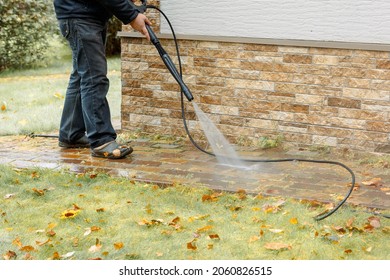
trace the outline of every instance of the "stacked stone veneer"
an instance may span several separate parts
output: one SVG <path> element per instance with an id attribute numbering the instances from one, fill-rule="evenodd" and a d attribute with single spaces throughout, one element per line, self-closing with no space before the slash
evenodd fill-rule
<path id="1" fill-rule="evenodd" d="M 265 45 L 250 43 L 238 43 L 220 42 L 214 41 L 198 40 L 179 40 L 183 64 L 184 80 L 193 93 L 195 102 L 206 112 L 221 131 L 231 142 L 255 144 L 260 137 L 272 138 L 283 135 L 284 143 L 300 146 L 326 146 L 365 151 L 387 152 L 390 148 L 390 61 L 389 52 L 361 50 Z M 122 43 L 122 129 L 132 131 L 138 130 L 155 133 L 174 135 L 185 135 L 181 115 L 179 87 L 164 66 L 154 46 L 142 38 L 124 37 Z M 185 101 L 186 114 L 192 134 L 197 139 L 203 139 L 203 133 L 199 125 L 191 103 Z M 161 43 L 174 60 L 175 52 L 173 39 L 160 39 Z"/>

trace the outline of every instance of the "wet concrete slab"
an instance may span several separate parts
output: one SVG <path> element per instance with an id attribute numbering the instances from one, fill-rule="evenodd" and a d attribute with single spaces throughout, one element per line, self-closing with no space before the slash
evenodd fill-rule
<path id="1" fill-rule="evenodd" d="M 2 136 L 0 140 L 0 164 L 6 164 L 19 168 L 34 168 L 66 169 L 72 172 L 80 173 L 89 172 L 103 172 L 115 176 L 126 177 L 130 180 L 156 184 L 162 186 L 181 184 L 191 187 L 197 187 L 202 186 L 216 190 L 233 191 L 244 190 L 248 193 L 287 197 L 336 203 L 348 192 L 351 179 L 350 173 L 340 166 L 325 164 L 296 161 L 273 163 L 250 163 L 244 168 L 221 165 L 216 158 L 201 152 L 189 143 L 171 145 L 166 143 L 160 143 L 146 139 L 135 140 L 130 144 L 135 151 L 125 159 L 113 160 L 92 157 L 89 149 L 63 149 L 59 147 L 56 138 L 33 138 L 22 136 Z M 353 170 L 356 176 L 356 181 L 359 186 L 352 194 L 347 202 L 352 204 L 381 209 L 390 209 L 390 168 L 375 169 L 352 160 L 345 161 L 338 159 Z M 318 154 L 306 151 L 287 151 L 260 150 L 240 147 L 238 153 L 245 158 L 266 160 L 287 158 L 308 159 L 315 156 L 318 160 Z M 362 183 L 373 178 L 381 178 L 381 185 L 374 185 L 368 186 Z M 337 157 L 331 160 L 338 161 Z"/>

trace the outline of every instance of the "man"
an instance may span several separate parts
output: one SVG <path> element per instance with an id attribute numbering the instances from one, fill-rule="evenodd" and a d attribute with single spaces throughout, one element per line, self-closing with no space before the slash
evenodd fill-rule
<path id="1" fill-rule="evenodd" d="M 59 137 L 59 147 L 72 148 L 90 147 L 92 156 L 116 159 L 125 157 L 133 151 L 132 147 L 120 146 L 115 140 L 117 136 L 112 124 L 109 106 L 106 97 L 109 86 L 109 81 L 107 77 L 107 63 L 105 53 L 107 21 L 114 15 L 125 24 L 129 24 L 137 31 L 141 33 L 150 41 L 149 35 L 146 29 L 145 24 L 151 24 L 147 17 L 137 11 L 134 5 L 128 0 L 54 0 L 54 6 L 61 33 L 68 41 L 72 52 L 73 68 L 68 85 L 61 119 Z"/>

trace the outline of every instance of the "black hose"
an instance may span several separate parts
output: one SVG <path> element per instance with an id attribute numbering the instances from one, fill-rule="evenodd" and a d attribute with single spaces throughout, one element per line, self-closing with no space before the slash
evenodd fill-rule
<path id="1" fill-rule="evenodd" d="M 318 221 L 325 219 L 330 216 L 338 210 L 347 200 L 350 196 L 354 188 L 356 179 L 353 171 L 349 167 L 342 163 L 336 161 L 318 160 L 314 160 L 291 158 L 287 158 L 285 159 L 269 159 L 265 160 L 257 159 L 240 159 L 245 162 L 260 163 L 267 163 L 290 162 L 305 162 L 321 164 L 328 164 L 341 166 L 349 172 L 351 176 L 351 186 L 349 190 L 343 199 L 332 209 L 324 213 L 318 215 L 313 218 Z M 179 48 L 177 38 L 175 32 L 171 23 L 168 18 L 162 10 L 157 7 L 153 5 L 148 5 L 147 8 L 151 8 L 159 11 L 163 15 L 167 22 L 171 30 L 176 50 L 179 67 L 180 78 L 182 76 L 182 67 Z M 190 134 L 185 115 L 184 100 L 184 95 L 182 90 L 181 92 L 181 105 L 182 117 L 184 125 L 185 130 L 191 142 L 196 148 L 202 152 L 212 156 L 216 156 L 215 154 L 205 150 L 199 146 Z"/>

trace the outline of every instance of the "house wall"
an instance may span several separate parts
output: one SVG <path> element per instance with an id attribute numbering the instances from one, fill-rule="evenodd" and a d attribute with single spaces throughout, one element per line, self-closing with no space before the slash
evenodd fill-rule
<path id="1" fill-rule="evenodd" d="M 201 0 L 196 1 L 190 0 L 173 1 L 169 0 L 161 0 L 161 7 L 168 15 L 176 29 L 178 34 L 195 35 L 222 36 L 302 40 L 331 41 L 376 43 L 390 44 L 390 0 L 322 0 L 318 1 L 300 0 L 241 0 L 237 1 L 225 0 L 217 0 L 213 1 Z M 169 33 L 168 25 L 162 20 L 162 33 Z"/>
<path id="2" fill-rule="evenodd" d="M 271 44 L 262 44 L 254 40 L 229 42 L 225 37 L 200 37 L 182 36 L 179 41 L 183 64 L 184 80 L 194 95 L 194 100 L 209 116 L 221 131 L 231 142 L 255 144 L 262 137 L 274 138 L 282 135 L 284 144 L 299 146 L 327 146 L 343 149 L 376 152 L 390 152 L 390 52 L 355 49 L 327 48 L 308 46 L 295 46 Z M 139 130 L 155 133 L 185 136 L 181 115 L 179 88 L 163 64 L 154 46 L 126 27 L 122 33 L 122 129 L 132 131 Z M 185 102 L 186 113 L 191 133 L 198 141 L 204 137 L 190 102 Z M 173 59 L 175 53 L 174 41 L 161 35 L 159 40 Z"/>

